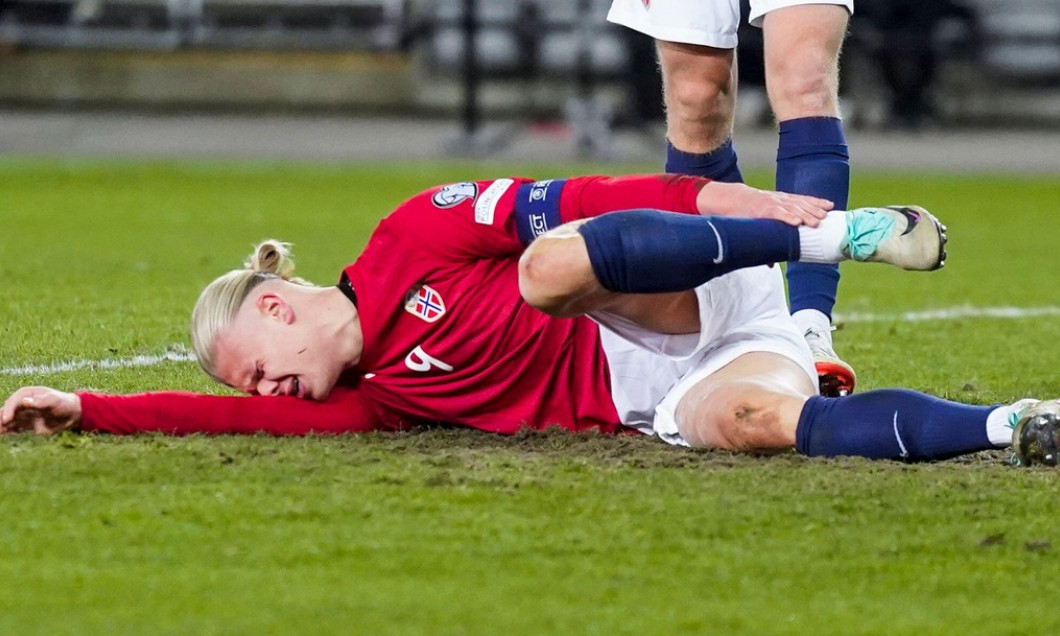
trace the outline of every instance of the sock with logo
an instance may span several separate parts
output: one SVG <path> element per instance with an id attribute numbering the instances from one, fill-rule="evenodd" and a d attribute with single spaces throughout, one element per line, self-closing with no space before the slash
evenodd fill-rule
<path id="1" fill-rule="evenodd" d="M 685 174 L 709 178 L 716 181 L 735 183 L 743 183 L 743 178 L 738 166 L 738 160 L 731 138 L 713 151 L 706 153 L 692 153 L 679 150 L 668 141 L 666 145 L 666 158 L 665 169 L 667 173 L 676 174 Z"/>
<path id="2" fill-rule="evenodd" d="M 715 277 L 742 268 L 798 259 L 800 252 L 800 228 L 772 220 L 697 216 L 643 209 L 609 213 L 594 218 L 577 229 L 585 241 L 592 269 L 603 287 L 614 292 L 637 293 L 670 292 L 691 289 Z"/>
<path id="3" fill-rule="evenodd" d="M 803 454 L 813 456 L 855 456 L 884 459 L 921 460 L 943 459 L 995 447 L 987 433 L 987 418 L 998 407 L 969 405 L 953 402 L 905 389 L 883 389 L 836 398 L 812 397 L 804 405 L 796 431 L 796 449 Z"/>

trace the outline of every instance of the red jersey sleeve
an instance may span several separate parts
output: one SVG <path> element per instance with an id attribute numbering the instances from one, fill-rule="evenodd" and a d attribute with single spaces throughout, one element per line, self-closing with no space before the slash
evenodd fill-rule
<path id="1" fill-rule="evenodd" d="M 696 199 L 703 186 L 709 183 L 708 179 L 685 175 L 661 174 L 657 175 L 638 175 L 619 177 L 583 177 L 568 179 L 563 189 L 560 200 L 560 213 L 563 222 L 592 217 L 614 211 L 644 208 L 691 214 L 698 214 Z"/>
<path id="2" fill-rule="evenodd" d="M 380 412 L 355 389 L 337 386 L 325 401 L 315 402 L 292 397 L 256 396 L 218 396 L 179 392 L 158 392 L 129 395 L 113 395 L 85 392 L 79 393 L 82 409 L 81 430 L 123 434 L 157 432 L 174 435 L 202 434 L 238 434 L 265 433 L 280 436 L 292 435 L 356 433 L 407 428 L 406 424 L 399 419 Z"/>
<path id="3" fill-rule="evenodd" d="M 683 175 L 633 175 L 620 177 L 590 176 L 534 182 L 520 185 L 515 202 L 515 220 L 517 233 L 523 245 L 527 245 L 536 237 L 565 223 L 580 219 L 589 218 L 615 211 L 646 208 L 698 215 L 696 199 L 703 186 L 709 183 L 708 179 Z"/>
<path id="4" fill-rule="evenodd" d="M 566 222 L 620 210 L 647 208 L 697 215 L 696 199 L 699 192 L 709 180 L 685 175 L 635 175 L 619 177 L 592 176 L 536 181 L 523 178 L 506 178 L 489 181 L 456 183 L 429 190 L 406 201 L 380 224 L 372 239 L 380 249 L 397 249 L 391 245 L 401 242 L 403 251 L 413 258 L 428 254 L 451 261 L 463 261 L 480 258 L 503 258 L 518 255 L 534 238 Z"/>

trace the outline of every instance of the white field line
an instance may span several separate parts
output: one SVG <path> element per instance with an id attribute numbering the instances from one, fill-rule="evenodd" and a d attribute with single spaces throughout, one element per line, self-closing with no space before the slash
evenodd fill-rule
<path id="1" fill-rule="evenodd" d="M 1016 307 L 984 307 L 961 306 L 942 309 L 893 313 L 878 313 L 864 312 L 838 313 L 833 317 L 836 323 L 845 322 L 853 323 L 866 322 L 892 322 L 903 321 L 914 322 L 985 318 L 994 319 L 1017 319 L 1060 316 L 1060 307 L 1050 306 L 1024 308 Z"/>
<path id="2" fill-rule="evenodd" d="M 44 364 L 30 364 L 14 367 L 0 368 L 0 376 L 18 376 L 47 375 L 77 371 L 88 369 L 111 369 L 158 366 L 166 363 L 195 361 L 195 356 L 190 352 L 179 350 L 172 350 L 158 355 L 137 355 L 130 358 L 93 360 L 81 360 Z"/>
<path id="3" fill-rule="evenodd" d="M 899 322 L 947 321 L 962 319 L 1017 319 L 1060 316 L 1060 307 L 1050 306 L 1024 308 L 1016 307 L 985 307 L 959 306 L 946 309 L 889 313 L 854 312 L 835 315 L 836 323 Z M 0 368 L 0 376 L 39 376 L 78 371 L 86 369 L 112 369 L 156 366 L 168 363 L 181 363 L 195 361 L 194 354 L 179 347 L 174 347 L 164 353 L 156 355 L 140 355 L 121 359 L 79 360 L 45 364 L 29 364 L 13 367 Z"/>

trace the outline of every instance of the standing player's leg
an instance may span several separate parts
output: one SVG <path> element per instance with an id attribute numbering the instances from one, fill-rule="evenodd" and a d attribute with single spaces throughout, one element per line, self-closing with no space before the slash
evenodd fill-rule
<path id="1" fill-rule="evenodd" d="M 735 52 L 740 15 L 739 0 L 672 0 L 648 3 L 641 0 L 613 0 L 607 19 L 655 38 L 663 80 L 667 143 L 666 172 L 695 175 L 726 182 L 743 182 L 731 138 L 737 85 L 735 63 Z"/>
<path id="2" fill-rule="evenodd" d="M 823 0 L 834 4 L 805 4 L 774 9 L 761 17 L 752 5 L 751 21 L 763 27 L 767 87 L 770 103 L 779 124 L 776 182 L 776 190 L 815 196 L 833 201 L 837 209 L 846 209 L 849 189 L 849 157 L 838 106 L 838 60 L 852 5 L 848 0 Z M 822 391 L 829 395 L 852 391 L 855 380 L 853 369 L 839 358 L 832 347 L 831 320 L 839 278 L 837 266 L 795 263 L 788 268 L 789 300 L 797 324 L 806 336 L 818 366 Z"/>
<path id="3" fill-rule="evenodd" d="M 668 173 L 696 175 L 724 182 L 743 182 L 732 140 L 733 119 L 737 86 L 734 50 L 671 42 L 659 40 L 656 44 L 663 78 L 667 144 L 665 169 Z"/>

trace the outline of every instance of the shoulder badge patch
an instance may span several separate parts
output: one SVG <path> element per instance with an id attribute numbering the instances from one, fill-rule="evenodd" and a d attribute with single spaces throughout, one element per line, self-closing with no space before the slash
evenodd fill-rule
<path id="1" fill-rule="evenodd" d="M 463 182 L 444 186 L 433 195 L 432 201 L 436 207 L 443 208 L 451 208 L 467 200 L 474 200 L 478 194 L 478 188 L 477 184 L 470 182 Z"/>
<path id="2" fill-rule="evenodd" d="M 474 205 L 475 217 L 476 223 L 487 225 L 492 225 L 494 221 L 496 210 L 501 197 L 514 183 L 513 179 L 504 178 L 495 181 L 485 189 Z"/>
<path id="3" fill-rule="evenodd" d="M 405 310 L 410 313 L 429 323 L 433 323 L 439 319 L 447 312 L 444 301 L 439 293 L 431 287 L 426 285 L 416 285 L 406 293 L 405 302 Z"/>

